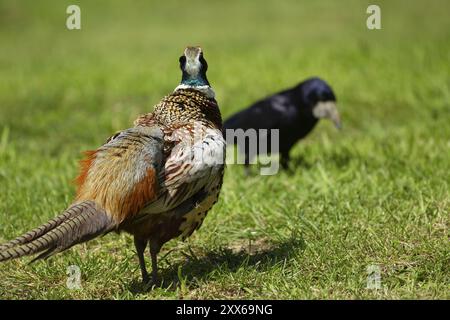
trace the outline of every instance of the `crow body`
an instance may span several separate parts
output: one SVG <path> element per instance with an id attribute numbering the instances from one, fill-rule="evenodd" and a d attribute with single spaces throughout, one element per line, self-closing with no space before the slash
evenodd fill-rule
<path id="1" fill-rule="evenodd" d="M 311 132 L 320 118 L 328 118 L 332 120 L 339 129 L 341 125 L 339 114 L 336 108 L 336 97 L 331 87 L 323 80 L 315 77 L 304 81 L 294 87 L 274 94 L 256 102 L 247 108 L 233 115 L 224 122 L 224 130 L 229 129 L 235 130 L 240 129 L 244 130 L 255 129 L 259 142 L 260 129 L 279 129 L 279 149 L 281 165 L 285 168 L 287 167 L 290 159 L 289 154 L 292 147 Z M 249 147 L 250 140 L 245 138 L 245 144 L 238 146 L 241 153 L 245 153 L 245 164 L 247 168 L 254 156 L 259 155 L 260 151 L 259 144 L 256 150 L 256 154 L 252 154 Z M 267 140 L 268 154 L 277 150 L 271 150 L 271 135 L 267 134 Z M 238 139 L 233 139 L 231 143 L 238 144 Z"/>

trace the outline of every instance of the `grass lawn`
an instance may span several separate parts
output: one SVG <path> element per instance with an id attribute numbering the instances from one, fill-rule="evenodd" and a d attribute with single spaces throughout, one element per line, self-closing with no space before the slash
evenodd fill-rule
<path id="1" fill-rule="evenodd" d="M 166 286 L 145 293 L 139 284 L 140 274 L 131 236 L 111 234 L 79 246 L 46 261 L 28 265 L 29 257 L 0 264 L 0 299 L 167 299 L 186 298 L 313 299 L 320 298 L 343 299 L 450 299 L 449 225 L 450 221 L 450 57 L 450 5 L 448 1 L 376 1 L 382 9 L 382 30 L 366 29 L 366 7 L 374 1 L 216 1 L 202 2 L 194 0 L 183 6 L 173 0 L 154 2 L 141 1 L 126 5 L 124 1 L 0 1 L 0 6 L 0 243 L 52 218 L 71 203 L 75 189 L 73 183 L 82 151 L 97 148 L 115 131 L 127 128 L 138 115 L 152 110 L 152 106 L 179 83 L 178 58 L 187 44 L 201 44 L 209 64 L 208 75 L 225 118 L 263 96 L 296 84 L 308 76 L 318 75 L 330 82 L 337 95 L 344 128 L 340 133 L 327 121 L 320 122 L 312 134 L 293 149 L 293 171 L 270 176 L 245 177 L 242 166 L 228 165 L 220 200 L 200 228 L 187 242 L 173 241 L 162 248 L 160 270 Z M 82 30 L 70 31 L 65 28 L 66 8 L 70 4 L 81 5 Z M 82 290 L 68 290 L 66 270 L 72 264 L 81 269 Z M 380 270 L 381 289 L 367 289 L 368 267 Z"/>

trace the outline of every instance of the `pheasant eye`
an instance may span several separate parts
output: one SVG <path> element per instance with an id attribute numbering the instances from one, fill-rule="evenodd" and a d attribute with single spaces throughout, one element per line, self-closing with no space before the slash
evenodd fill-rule
<path id="1" fill-rule="evenodd" d="M 180 64 L 181 68 L 182 66 L 183 68 L 186 63 L 186 58 L 185 56 L 181 56 L 179 59 Z"/>
<path id="2" fill-rule="evenodd" d="M 202 65 L 204 70 L 206 71 L 208 67 L 207 63 L 203 56 L 203 54 L 200 54 L 199 59 L 199 60 Z"/>

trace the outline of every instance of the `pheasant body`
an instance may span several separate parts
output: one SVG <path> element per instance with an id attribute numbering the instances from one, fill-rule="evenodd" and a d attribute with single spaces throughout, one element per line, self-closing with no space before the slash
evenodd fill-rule
<path id="1" fill-rule="evenodd" d="M 110 231 L 124 231 L 133 235 L 144 282 L 148 280 L 143 251 L 149 243 L 153 269 L 152 278 L 156 282 L 157 269 L 156 256 L 164 243 L 179 236 L 185 239 L 200 227 L 207 213 L 218 199 L 223 179 L 225 155 L 225 143 L 222 133 L 222 121 L 219 109 L 206 78 L 207 64 L 199 47 L 188 47 L 179 62 L 184 75 L 181 85 L 171 94 L 162 99 L 155 107 L 154 112 L 138 117 L 133 127 L 117 133 L 96 150 L 87 152 L 77 179 L 78 188 L 74 204 L 63 213 L 46 224 L 0 246 L 0 262 L 30 254 L 41 253 L 36 259 L 46 257 Z M 198 85 L 185 85 L 183 81 L 194 82 Z"/>
<path id="2" fill-rule="evenodd" d="M 139 228 L 141 237 L 148 237 L 147 232 L 154 236 L 161 233 L 160 238 L 172 238 L 180 235 L 184 238 L 189 236 L 200 227 L 206 214 L 218 199 L 224 171 L 225 143 L 221 129 L 221 119 L 216 100 L 208 99 L 204 94 L 191 90 L 182 89 L 164 98 L 155 108 L 154 112 L 140 117 L 135 121 L 136 128 L 158 126 L 163 128 L 163 148 L 165 156 L 165 165 L 162 174 L 159 178 L 164 182 L 161 186 L 160 197 L 141 211 L 145 218 L 135 219 L 141 223 L 145 219 L 151 227 L 136 227 L 136 223 L 132 223 L 132 228 Z M 179 207 L 183 202 L 200 193 L 201 197 L 197 196 L 194 207 L 189 210 L 169 210 Z M 130 228 L 126 222 L 124 228 Z"/>

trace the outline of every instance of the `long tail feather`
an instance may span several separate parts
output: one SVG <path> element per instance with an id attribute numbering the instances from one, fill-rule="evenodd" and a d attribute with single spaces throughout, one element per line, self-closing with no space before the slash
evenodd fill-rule
<path id="1" fill-rule="evenodd" d="M 0 252 L 12 247 L 30 242 L 35 239 L 41 236 L 47 232 L 53 229 L 65 221 L 73 216 L 78 213 L 76 205 L 68 208 L 65 212 L 50 220 L 45 224 L 34 229 L 16 238 L 5 243 L 0 245 Z"/>
<path id="2" fill-rule="evenodd" d="M 15 239 L 0 247 L 0 262 L 38 253 L 45 251 L 35 259 L 46 258 L 54 254 L 65 250 L 78 243 L 87 241 L 101 234 L 111 231 L 115 226 L 113 219 L 101 208 L 91 201 L 85 201 L 73 205 L 59 216 L 44 225 L 29 232 Z"/>

